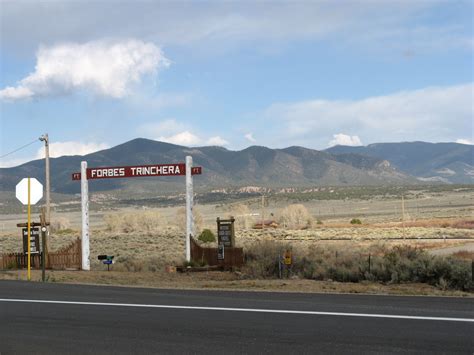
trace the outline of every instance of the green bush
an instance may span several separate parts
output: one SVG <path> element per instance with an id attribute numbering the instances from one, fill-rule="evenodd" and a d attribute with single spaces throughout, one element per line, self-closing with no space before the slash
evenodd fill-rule
<path id="1" fill-rule="evenodd" d="M 362 224 L 361 220 L 356 218 L 353 218 L 350 222 L 350 224 L 360 224 L 358 225 Z"/>
<path id="2" fill-rule="evenodd" d="M 211 243 L 216 241 L 216 237 L 213 232 L 209 229 L 204 229 L 198 237 L 198 240 L 204 243 Z"/>

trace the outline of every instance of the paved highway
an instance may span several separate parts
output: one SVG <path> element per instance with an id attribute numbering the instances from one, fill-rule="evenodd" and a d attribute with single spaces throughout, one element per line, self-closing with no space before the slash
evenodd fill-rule
<path id="1" fill-rule="evenodd" d="M 359 353 L 474 353 L 474 299 L 458 298 L 351 295 L 168 290 L 116 287 L 31 283 L 16 281 L 0 281 L 0 354 L 33 353 L 75 353 L 79 354 L 96 353 L 162 353 L 166 354 L 199 353 L 266 353 L 270 354 Z"/>

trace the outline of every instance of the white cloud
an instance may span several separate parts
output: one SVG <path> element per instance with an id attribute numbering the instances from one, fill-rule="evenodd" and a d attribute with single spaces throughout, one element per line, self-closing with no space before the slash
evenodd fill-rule
<path id="1" fill-rule="evenodd" d="M 90 142 L 86 143 L 74 141 L 67 141 L 65 142 L 54 142 L 50 144 L 50 157 L 55 158 L 62 156 L 85 155 L 98 151 L 109 148 L 109 145 L 104 143 L 96 143 Z M 44 148 L 40 148 L 37 152 L 36 159 L 44 158 Z"/>
<path id="2" fill-rule="evenodd" d="M 253 133 L 248 133 L 244 135 L 245 139 L 248 140 L 248 141 L 253 143 L 256 142 L 255 138 L 253 137 Z"/>
<path id="3" fill-rule="evenodd" d="M 7 159 L 9 160 L 1 159 L 0 160 L 0 168 L 4 168 L 15 167 L 23 164 L 33 159 L 23 158 L 14 158 L 12 159 Z"/>
<path id="4" fill-rule="evenodd" d="M 224 146 L 230 143 L 219 135 L 207 138 L 203 135 L 199 133 L 195 133 L 195 131 L 191 125 L 183 122 L 180 122 L 173 118 L 169 118 L 158 122 L 147 123 L 138 127 L 137 131 L 145 136 L 151 137 L 156 140 L 184 146 L 193 146 L 207 144 L 205 145 Z"/>
<path id="5" fill-rule="evenodd" d="M 214 136 L 216 137 L 212 137 L 207 140 L 206 144 L 214 146 L 224 146 L 229 144 L 229 142 L 224 139 L 223 138 L 219 136 Z"/>
<path id="6" fill-rule="evenodd" d="M 165 136 L 161 136 L 156 139 L 159 141 L 161 141 L 174 144 L 188 146 L 192 146 L 201 144 L 202 142 L 201 138 L 200 138 L 194 134 L 188 131 L 184 131 L 167 137 Z"/>
<path id="7" fill-rule="evenodd" d="M 471 83 L 454 86 L 444 87 L 430 87 L 418 90 L 397 92 L 389 95 L 369 97 L 359 100 L 327 100 L 319 99 L 290 103 L 279 103 L 271 105 L 263 114 L 267 121 L 273 123 L 266 126 L 267 136 L 274 140 L 271 144 L 281 145 L 280 143 L 322 147 L 327 144 L 327 137 L 341 131 L 357 131 L 359 135 L 364 137 L 372 142 L 417 140 L 438 141 L 455 140 L 467 130 L 472 130 L 472 97 L 474 90 L 474 85 Z"/>
<path id="8" fill-rule="evenodd" d="M 334 134 L 333 137 L 334 139 L 329 142 L 329 147 L 337 145 L 354 146 L 359 146 L 363 144 L 358 136 L 352 136 L 341 133 L 338 134 Z"/>
<path id="9" fill-rule="evenodd" d="M 474 141 L 469 139 L 457 139 L 456 142 L 457 143 L 469 145 L 474 145 Z"/>
<path id="10" fill-rule="evenodd" d="M 16 87 L 7 87 L 0 91 L 0 99 L 7 100 L 16 100 L 37 97 L 64 95 L 80 92 L 85 92 L 115 98 L 121 98 L 131 93 L 133 86 L 141 82 L 144 77 L 150 75 L 154 77 L 160 69 L 169 65 L 169 61 L 165 58 L 160 48 L 153 43 L 130 39 L 122 42 L 94 41 L 82 44 L 74 43 L 68 43 L 51 46 L 43 46 L 38 50 L 35 71 L 23 79 L 19 81 Z"/>
<path id="11" fill-rule="evenodd" d="M 338 43 L 351 42 L 369 42 L 380 48 L 408 46 L 417 50 L 419 46 L 431 46 L 438 41 L 449 46 L 434 45 L 445 52 L 450 48 L 467 46 L 472 49 L 470 18 L 471 8 L 469 1 L 461 2 L 454 6 L 445 1 L 387 1 L 382 6 L 376 1 L 345 1 L 343 6 L 333 1 L 226 2 L 217 1 L 195 2 L 168 2 L 157 4 L 153 2 L 137 2 L 98 1 L 84 3 L 75 1 L 61 2 L 40 2 L 8 1 L 2 3 L 1 17 L 3 42 L 12 47 L 24 46 L 29 44 L 61 40 L 83 41 L 101 37 L 128 36 L 157 40 L 167 45 L 206 45 L 210 48 L 219 48 L 225 45 L 234 46 L 240 42 L 251 42 L 259 39 L 264 43 L 297 39 L 328 39 Z M 444 8 L 449 8 L 451 16 L 440 21 L 433 21 Z M 108 22 L 104 25 L 104 13 Z"/>
<path id="12" fill-rule="evenodd" d="M 56 158 L 62 156 L 85 155 L 111 147 L 107 144 L 103 143 L 68 141 L 65 142 L 54 142 L 50 144 L 50 158 Z M 45 155 L 44 147 L 40 147 L 37 151 L 35 155 L 28 157 L 18 158 L 14 158 L 7 160 L 0 160 L 0 168 L 11 167 L 15 167 L 33 160 L 44 159 Z"/>

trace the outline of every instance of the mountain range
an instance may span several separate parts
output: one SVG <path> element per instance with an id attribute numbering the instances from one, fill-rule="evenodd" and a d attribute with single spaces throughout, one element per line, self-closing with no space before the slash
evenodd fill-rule
<path id="1" fill-rule="evenodd" d="M 474 183 L 474 146 L 465 144 L 451 143 L 406 142 L 404 143 L 379 143 L 362 146 L 353 147 L 349 146 L 337 146 L 327 149 L 326 152 L 333 154 L 358 154 L 371 157 L 384 159 L 391 162 L 394 167 L 406 173 L 417 177 L 419 181 L 434 182 L 457 183 L 461 184 L 470 183 Z"/>
<path id="2" fill-rule="evenodd" d="M 239 151 L 233 151 L 222 147 L 212 146 L 191 148 L 142 138 L 138 138 L 114 147 L 82 156 L 65 156 L 51 159 L 51 191 L 63 193 L 76 193 L 80 191 L 80 183 L 72 180 L 71 174 L 80 170 L 80 162 L 86 160 L 89 167 L 156 164 L 184 162 L 186 155 L 192 155 L 195 166 L 203 166 L 203 175 L 195 177 L 195 184 L 201 188 L 238 187 L 242 186 L 297 187 L 327 185 L 399 185 L 429 183 L 474 183 L 474 147 L 470 145 L 451 143 L 430 143 L 420 142 L 398 143 L 381 143 L 358 147 L 344 146 L 337 146 L 321 151 L 295 146 L 282 149 L 272 149 L 261 146 L 252 146 Z M 95 180 L 89 184 L 90 190 L 95 191 L 119 189 L 138 192 L 183 190 L 184 177 L 156 177 L 152 178 L 117 179 Z M 35 177 L 44 182 L 44 159 L 32 161 L 16 167 L 0 168 L 0 191 L 11 191 L 20 179 L 26 176 Z"/>

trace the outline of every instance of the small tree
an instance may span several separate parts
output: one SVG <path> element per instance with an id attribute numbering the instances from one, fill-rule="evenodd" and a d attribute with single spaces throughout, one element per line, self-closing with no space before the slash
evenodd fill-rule
<path id="1" fill-rule="evenodd" d="M 311 225 L 312 218 L 310 214 L 305 206 L 301 204 L 293 204 L 288 206 L 281 211 L 279 220 L 281 224 L 285 227 L 293 229 L 302 229 L 306 228 Z"/>
<path id="2" fill-rule="evenodd" d="M 198 240 L 204 243 L 211 243 L 216 241 L 216 237 L 213 232 L 209 229 L 204 229 L 200 235 L 199 234 Z"/>

